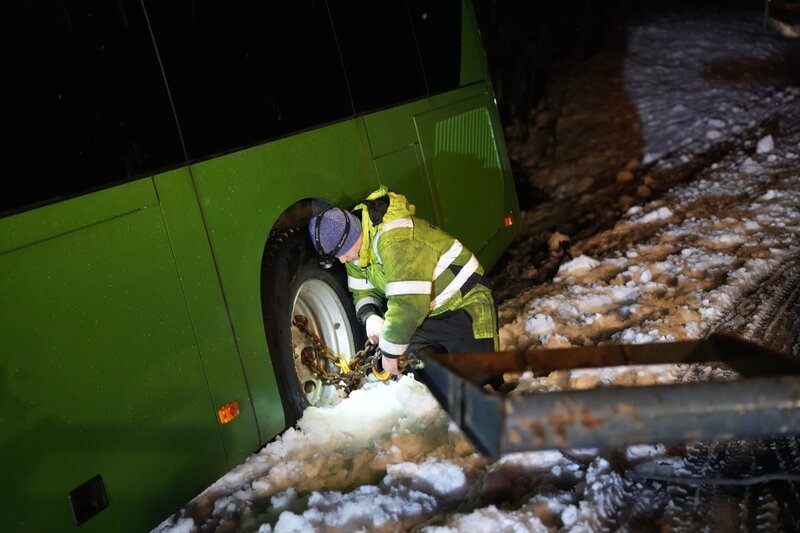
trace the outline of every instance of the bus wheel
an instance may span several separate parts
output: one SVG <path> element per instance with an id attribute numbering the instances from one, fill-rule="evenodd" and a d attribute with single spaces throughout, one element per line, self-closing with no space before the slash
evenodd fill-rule
<path id="1" fill-rule="evenodd" d="M 270 237 L 262 267 L 262 308 L 267 341 L 283 404 L 287 427 L 293 426 L 306 407 L 330 405 L 340 398 L 339 392 L 335 387 L 325 384 L 301 359 L 302 351 L 312 345 L 308 335 L 292 325 L 293 316 L 304 316 L 307 320 L 309 329 L 317 334 L 333 352 L 349 356 L 355 353 L 356 347 L 364 344 L 364 328 L 358 326 L 351 298 L 346 287 L 346 275 L 343 265 L 337 263 L 329 270 L 323 269 L 306 233 L 300 227 L 291 230 L 273 233 Z M 339 372 L 332 364 L 325 362 L 328 371 Z"/>

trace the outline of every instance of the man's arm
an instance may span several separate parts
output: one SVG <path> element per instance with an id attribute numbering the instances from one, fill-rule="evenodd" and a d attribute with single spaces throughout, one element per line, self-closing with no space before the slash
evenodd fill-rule
<path id="1" fill-rule="evenodd" d="M 389 358 L 397 358 L 405 352 L 415 331 L 427 316 L 430 310 L 433 271 L 436 261 L 435 251 L 410 238 L 381 241 L 380 252 L 387 278 L 386 290 L 387 306 L 379 344 L 381 351 Z"/>
<path id="2" fill-rule="evenodd" d="M 352 294 L 357 317 L 361 323 L 366 324 L 367 320 L 372 316 L 382 316 L 384 311 L 383 296 L 382 292 L 373 286 L 366 278 L 365 272 L 361 268 L 349 262 L 345 264 L 348 280 L 348 287 Z"/>

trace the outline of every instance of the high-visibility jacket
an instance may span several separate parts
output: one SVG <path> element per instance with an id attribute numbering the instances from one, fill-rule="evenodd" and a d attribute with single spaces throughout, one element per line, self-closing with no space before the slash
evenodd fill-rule
<path id="1" fill-rule="evenodd" d="M 359 259 L 346 264 L 349 288 L 353 294 L 356 311 L 362 322 L 373 313 L 383 313 L 384 321 L 378 346 L 386 356 L 395 357 L 404 354 L 415 331 L 425 318 L 463 308 L 472 318 L 473 334 L 476 339 L 493 338 L 497 350 L 497 330 L 495 309 L 490 289 L 485 286 L 484 271 L 477 258 L 456 239 L 427 221 L 414 216 L 414 208 L 403 195 L 392 193 L 383 188 L 367 197 L 367 201 L 388 200 L 388 208 L 384 205 L 384 211 L 371 214 L 366 202 L 355 207 L 362 210 L 362 246 Z"/>

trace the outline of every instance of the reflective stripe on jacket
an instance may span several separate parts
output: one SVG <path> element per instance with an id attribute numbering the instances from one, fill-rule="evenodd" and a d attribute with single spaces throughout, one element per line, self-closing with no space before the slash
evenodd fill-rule
<path id="1" fill-rule="evenodd" d="M 370 239 L 365 239 L 365 246 L 370 246 L 371 260 L 366 267 L 360 267 L 358 261 L 347 264 L 348 285 L 353 294 L 357 312 L 366 306 L 373 305 L 382 310 L 385 301 L 384 323 L 379 346 L 384 353 L 397 356 L 404 353 L 416 329 L 426 317 L 457 309 L 465 309 L 472 317 L 474 338 L 490 338 L 496 336 L 494 305 L 489 289 L 480 284 L 470 284 L 466 295 L 460 290 L 473 274 L 482 275 L 483 269 L 474 255 L 456 239 L 423 219 L 417 218 L 407 211 L 389 210 L 383 221 L 367 231 L 374 230 Z"/>

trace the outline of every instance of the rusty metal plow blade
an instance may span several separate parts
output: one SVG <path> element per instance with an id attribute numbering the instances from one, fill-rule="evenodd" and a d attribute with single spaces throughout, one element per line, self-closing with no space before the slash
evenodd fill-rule
<path id="1" fill-rule="evenodd" d="M 615 447 L 646 443 L 672 443 L 702 440 L 753 438 L 800 433 L 800 360 L 732 336 L 713 334 L 704 340 L 640 345 L 609 345 L 563 349 L 454 354 L 423 354 L 424 368 L 415 373 L 428 387 L 439 402 L 481 453 L 495 458 L 509 452 L 548 449 Z M 605 367 L 625 365 L 715 363 L 727 366 L 741 377 L 729 382 L 706 382 L 628 387 L 612 386 L 593 389 L 514 394 L 496 392 L 486 385 L 507 372 L 547 372 L 564 369 Z"/>

